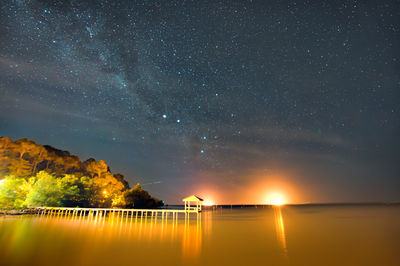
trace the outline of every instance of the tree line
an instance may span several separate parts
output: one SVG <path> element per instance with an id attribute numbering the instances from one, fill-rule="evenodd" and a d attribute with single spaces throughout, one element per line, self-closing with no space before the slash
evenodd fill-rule
<path id="1" fill-rule="evenodd" d="M 0 181 L 0 209 L 19 209 L 27 207 L 38 207 L 42 206 L 57 207 L 86 207 L 109 208 L 115 207 L 122 208 L 154 208 L 162 206 L 163 202 L 152 196 L 138 184 L 134 187 L 130 189 L 126 189 L 118 182 L 111 182 L 105 178 L 92 178 L 84 176 L 80 177 L 70 174 L 60 177 L 50 174 L 45 171 L 41 171 L 35 175 L 27 178 L 10 175 Z"/>

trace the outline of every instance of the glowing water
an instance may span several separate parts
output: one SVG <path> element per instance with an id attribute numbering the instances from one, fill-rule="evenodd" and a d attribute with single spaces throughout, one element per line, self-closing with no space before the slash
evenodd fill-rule
<path id="1" fill-rule="evenodd" d="M 0 265 L 155 265 L 317 265 L 400 265 L 400 208 L 395 206 L 320 206 L 296 207 L 285 206 L 277 207 L 218 209 L 211 211 L 204 211 L 198 220 L 194 214 L 189 220 L 155 219 L 148 218 L 144 219 L 113 217 L 98 219 L 89 219 L 85 217 L 68 218 L 59 216 L 38 216 L 0 217 Z"/>

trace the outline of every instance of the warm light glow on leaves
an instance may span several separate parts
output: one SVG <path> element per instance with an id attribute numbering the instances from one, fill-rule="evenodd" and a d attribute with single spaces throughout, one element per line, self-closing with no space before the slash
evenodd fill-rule
<path id="1" fill-rule="evenodd" d="M 78 177 L 73 175 L 67 174 L 63 177 L 58 177 L 45 171 L 41 171 L 34 176 L 27 178 L 8 176 L 1 180 L 0 185 L 0 209 L 7 209 L 42 206 L 85 207 L 121 207 L 152 208 L 162 206 L 162 202 L 155 198 L 150 196 L 148 192 L 142 189 L 139 184 L 129 190 L 124 190 L 124 184 L 116 179 L 110 174 L 105 174 L 101 177 Z"/>

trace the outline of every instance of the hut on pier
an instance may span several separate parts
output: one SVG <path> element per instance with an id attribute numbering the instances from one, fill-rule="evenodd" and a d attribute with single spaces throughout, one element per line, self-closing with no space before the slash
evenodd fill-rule
<path id="1" fill-rule="evenodd" d="M 188 212 L 201 212 L 203 199 L 194 195 L 187 197 L 182 200 L 184 202 L 185 206 L 185 211 Z"/>

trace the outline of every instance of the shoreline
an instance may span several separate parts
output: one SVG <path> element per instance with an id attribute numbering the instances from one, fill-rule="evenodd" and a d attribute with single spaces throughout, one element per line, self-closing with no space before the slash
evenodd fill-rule
<path id="1" fill-rule="evenodd" d="M 33 214 L 35 213 L 31 211 L 21 210 L 10 210 L 4 211 L 6 210 L 0 210 L 0 216 L 9 216 L 7 215 L 11 216 L 24 215 Z"/>

